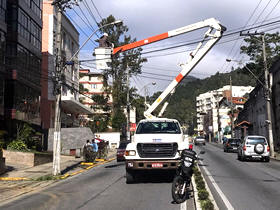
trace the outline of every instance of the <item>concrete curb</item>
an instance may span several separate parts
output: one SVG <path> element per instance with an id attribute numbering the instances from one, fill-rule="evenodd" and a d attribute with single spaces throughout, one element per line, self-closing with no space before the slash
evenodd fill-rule
<path id="1" fill-rule="evenodd" d="M 86 171 L 94 167 L 105 164 L 106 163 L 110 162 L 116 159 L 117 158 L 112 158 L 107 160 L 101 159 L 97 159 L 98 162 L 96 163 L 87 163 L 83 162 L 79 164 L 82 165 L 88 165 L 88 167 L 84 169 L 79 170 L 72 173 L 67 173 L 57 178 L 60 179 L 65 179 L 71 176 L 74 176 L 81 173 Z M 35 181 L 36 179 L 27 178 L 21 177 L 0 177 L 0 181 Z"/>
<path id="2" fill-rule="evenodd" d="M 198 199 L 198 195 L 197 188 L 194 178 L 194 176 L 192 176 L 192 182 L 194 194 L 194 198 L 195 208 L 197 210 L 201 210 L 201 206 L 200 203 Z"/>
<path id="3" fill-rule="evenodd" d="M 198 164 L 197 163 L 197 167 L 200 172 L 203 179 L 205 183 L 205 187 L 209 194 L 209 198 L 212 203 L 213 203 L 214 207 L 215 210 L 219 210 L 219 209 L 215 200 L 210 189 L 202 172 L 201 171 L 201 170 Z M 194 193 L 194 196 L 195 206 L 197 210 L 201 210 L 202 209 L 201 206 L 200 202 L 198 198 L 198 193 L 195 181 L 194 176 L 192 176 L 192 181 Z"/>

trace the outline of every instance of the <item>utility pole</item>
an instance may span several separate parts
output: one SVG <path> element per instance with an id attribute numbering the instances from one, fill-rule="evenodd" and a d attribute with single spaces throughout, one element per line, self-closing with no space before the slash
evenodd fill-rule
<path id="1" fill-rule="evenodd" d="M 69 8 L 71 4 L 77 4 L 78 0 L 74 0 L 74 2 L 71 2 L 71 0 L 54 0 L 52 4 L 52 5 L 56 6 L 58 10 L 57 17 L 56 41 L 56 67 L 54 87 L 54 91 L 56 96 L 55 107 L 55 119 L 54 126 L 53 153 L 53 175 L 58 175 L 61 173 L 60 162 L 61 139 L 61 97 L 62 81 L 62 77 L 64 65 L 62 63 L 62 59 L 61 55 L 62 47 L 61 29 L 62 27 L 62 14 L 65 8 L 67 7 Z"/>
<path id="2" fill-rule="evenodd" d="M 270 154 L 273 158 L 274 156 L 274 147 L 273 136 L 272 128 L 271 109 L 271 88 L 269 82 L 271 80 L 267 79 L 269 78 L 269 73 L 267 65 L 266 53 L 265 42 L 265 36 L 263 32 L 262 34 L 262 44 L 263 50 L 264 68 L 265 83 L 266 91 L 265 89 L 266 107 L 267 121 L 268 130 L 268 134 L 270 146 Z"/>
<path id="3" fill-rule="evenodd" d="M 231 138 L 235 137 L 234 136 L 233 127 L 234 129 L 234 119 L 233 108 L 232 93 L 232 79 L 230 75 L 230 102 L 231 116 Z"/>
<path id="4" fill-rule="evenodd" d="M 273 158 L 275 155 L 274 148 L 273 133 L 272 126 L 271 107 L 271 87 L 269 77 L 269 71 L 267 65 L 266 53 L 265 40 L 265 33 L 252 33 L 242 34 L 242 32 L 240 32 L 240 36 L 249 36 L 253 37 L 253 35 L 261 35 L 262 39 L 262 41 L 261 39 L 263 54 L 264 70 L 264 74 L 265 86 L 263 86 L 264 88 L 264 93 L 266 101 L 266 119 L 268 137 L 270 148 L 270 154 Z M 258 41 L 260 41 L 261 40 L 255 39 Z"/>
<path id="5" fill-rule="evenodd" d="M 55 92 L 56 96 L 55 109 L 55 116 L 54 129 L 53 150 L 53 175 L 58 175 L 61 173 L 60 164 L 60 160 L 61 140 L 61 82 L 62 84 L 61 77 L 62 70 L 61 67 L 61 37 L 61 30 L 62 12 L 62 5 L 58 7 L 57 19 L 56 40 L 56 73 L 55 71 L 56 77 Z"/>
<path id="6" fill-rule="evenodd" d="M 129 68 L 127 64 L 127 141 L 130 141 L 130 108 L 129 89 L 130 84 L 129 79 Z"/>

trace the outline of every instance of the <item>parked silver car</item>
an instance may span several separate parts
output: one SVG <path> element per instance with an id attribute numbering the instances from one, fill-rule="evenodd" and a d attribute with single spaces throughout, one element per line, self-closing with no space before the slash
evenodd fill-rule
<path id="1" fill-rule="evenodd" d="M 270 149 L 267 140 L 264 136 L 246 136 L 240 145 L 237 150 L 237 156 L 238 160 L 255 159 L 259 159 L 269 163 L 270 160 Z"/>
<path id="2" fill-rule="evenodd" d="M 195 146 L 196 145 L 201 144 L 205 145 L 206 143 L 205 137 L 201 136 L 197 136 L 194 141 Z"/>

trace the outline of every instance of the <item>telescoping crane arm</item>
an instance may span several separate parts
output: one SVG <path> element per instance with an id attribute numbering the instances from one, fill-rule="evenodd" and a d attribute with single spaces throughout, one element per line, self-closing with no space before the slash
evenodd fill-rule
<path id="1" fill-rule="evenodd" d="M 182 64 L 180 65 L 182 69 L 180 73 L 176 77 L 169 85 L 146 111 L 145 110 L 144 115 L 147 119 L 156 118 L 151 114 L 177 86 L 181 82 L 185 76 L 187 76 L 198 63 L 214 45 L 221 37 L 226 28 L 221 25 L 216 19 L 212 18 L 193 24 L 173 30 L 145 39 L 132 43 L 115 48 L 113 50 L 112 55 L 117 53 L 122 52 L 149 44 L 162 40 L 172 37 L 207 27 L 209 27 L 204 36 L 204 38 L 198 45 L 194 51 L 190 54 L 190 58 L 186 64 Z M 207 42 L 204 44 L 203 46 L 203 42 Z"/>

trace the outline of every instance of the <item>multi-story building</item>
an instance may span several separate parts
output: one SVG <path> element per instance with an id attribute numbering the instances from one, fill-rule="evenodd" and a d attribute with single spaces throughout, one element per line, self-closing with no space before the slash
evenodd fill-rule
<path id="1" fill-rule="evenodd" d="M 104 75 L 100 73 L 96 73 L 92 72 L 91 73 L 89 69 L 80 69 L 80 75 L 81 75 L 80 79 L 80 83 L 83 87 L 83 95 L 80 96 L 80 100 L 82 104 L 93 110 L 95 114 L 103 114 L 107 112 L 110 112 L 111 109 L 107 110 L 109 111 L 104 110 L 104 106 L 108 106 L 109 109 L 112 104 L 112 95 L 110 92 L 106 91 L 107 85 L 107 81 Z M 96 97 L 97 96 L 102 96 L 105 98 L 107 98 L 107 102 L 103 106 L 99 105 L 93 99 L 92 101 L 92 97 Z M 86 117 L 85 115 L 86 119 L 89 119 Z"/>
<path id="2" fill-rule="evenodd" d="M 54 75 L 55 69 L 56 57 L 55 53 L 56 45 L 57 14 L 58 12 L 56 7 L 52 5 L 53 0 L 43 0 L 43 16 L 42 47 L 42 75 L 41 79 L 42 89 L 41 110 L 42 128 L 46 130 L 54 127 L 55 107 L 55 101 L 54 88 L 55 84 L 52 75 Z M 61 128 L 70 127 L 79 127 L 80 125 L 79 114 L 91 114 L 92 111 L 79 102 L 79 74 L 78 55 L 74 57 L 74 64 L 63 68 L 62 73 L 64 76 L 62 83 L 61 112 Z M 70 21 L 65 15 L 62 15 L 62 20 L 61 24 L 62 28 L 61 32 L 62 44 L 62 60 L 69 60 L 79 48 L 79 33 Z"/>
<path id="3" fill-rule="evenodd" d="M 28 122 L 35 128 L 39 129 L 41 124 L 40 113 L 40 104 L 41 88 L 40 84 L 41 72 L 41 50 L 42 8 L 42 0 L 7 0 L 6 20 L 7 24 L 5 61 L 5 74 L 4 97 L 4 107 L 5 123 L 6 129 L 11 135 L 15 133 L 16 125 L 19 122 Z M 5 1 L 1 0 L 0 9 L 1 23 L 3 23 L 5 10 Z M 1 26 L 1 38 L 3 40 L 2 36 L 6 33 Z"/>
<path id="4" fill-rule="evenodd" d="M 249 100 L 245 103 L 244 108 L 240 113 L 235 123 L 235 130 L 237 137 L 243 137 L 247 135 L 260 135 L 264 136 L 269 137 L 268 133 L 267 118 L 266 98 L 265 93 L 265 87 L 258 83 L 254 89 L 249 96 Z M 278 59 L 272 66 L 269 71 L 270 71 L 270 77 L 273 82 L 271 88 L 272 86 L 272 91 L 270 96 L 271 106 L 271 113 L 273 134 L 274 146 L 280 150 L 280 138 L 279 140 L 280 132 L 280 60 Z M 264 81 L 263 77 L 259 79 Z"/>
<path id="5" fill-rule="evenodd" d="M 231 99 L 234 106 L 236 108 L 240 107 L 244 101 L 243 96 L 251 91 L 254 87 L 246 86 L 232 86 L 232 96 L 230 91 L 230 87 L 229 85 L 222 88 L 204 93 L 199 95 L 196 99 L 197 103 L 196 102 L 197 110 L 197 126 L 198 132 L 206 134 L 210 132 L 216 134 L 227 126 L 230 120 L 228 114 L 230 110 L 230 106 L 221 106 L 220 103 L 222 99 L 226 99 L 226 101 L 229 101 L 229 98 L 232 97 Z"/>
<path id="6" fill-rule="evenodd" d="M 0 130 L 4 129 L 4 98 L 5 70 L 5 64 L 4 66 L 5 61 L 5 57 L 6 39 L 7 28 L 6 17 L 6 0 L 0 0 Z"/>
<path id="7" fill-rule="evenodd" d="M 273 79 L 272 88 L 272 108 L 273 116 L 274 116 L 272 121 L 273 125 L 273 132 L 274 144 L 278 149 L 280 151 L 280 107 L 280 59 L 277 60 L 273 65 L 270 70 L 270 75 L 271 75 Z"/>

